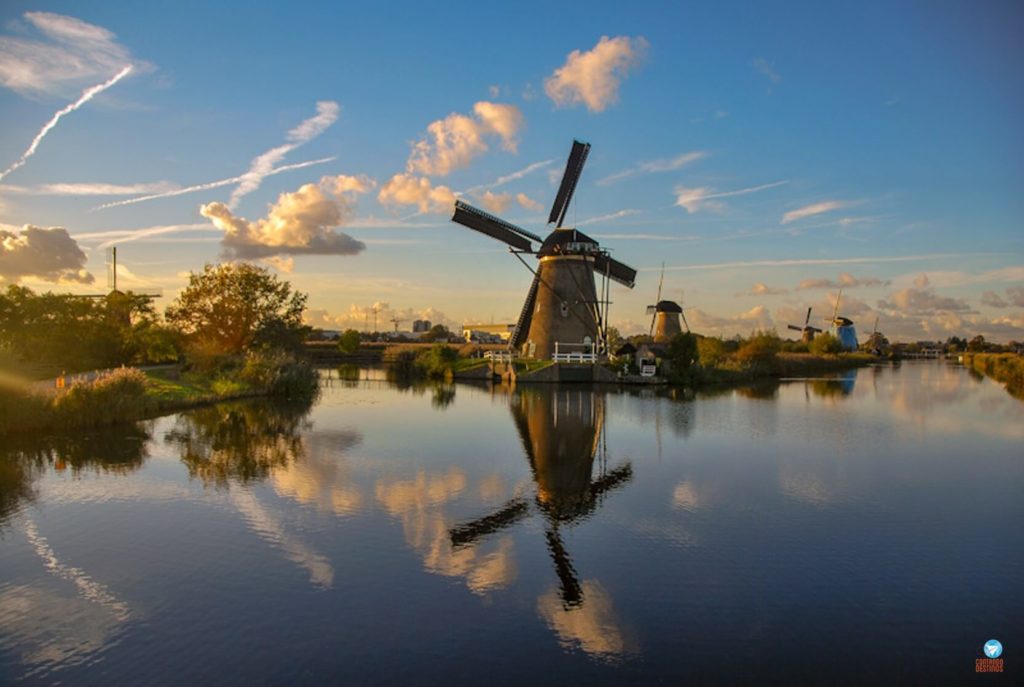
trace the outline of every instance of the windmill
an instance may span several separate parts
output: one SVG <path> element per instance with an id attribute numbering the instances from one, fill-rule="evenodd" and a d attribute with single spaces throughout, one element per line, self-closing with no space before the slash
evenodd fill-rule
<path id="1" fill-rule="evenodd" d="M 560 533 L 561 528 L 580 522 L 593 512 L 609 492 L 632 480 L 632 465 L 628 463 L 608 471 L 603 460 L 599 462 L 598 476 L 594 476 L 594 459 L 599 447 L 604 421 L 603 395 L 590 391 L 560 389 L 548 390 L 524 389 L 513 394 L 511 410 L 537 486 L 535 496 L 531 501 L 518 495 L 492 513 L 471 522 L 455 526 L 448 531 L 454 548 L 468 546 L 529 516 L 531 510 L 536 510 L 545 520 L 545 539 L 560 585 L 563 606 L 568 609 L 584 604 L 583 591 Z"/>
<path id="2" fill-rule="evenodd" d="M 460 201 L 456 201 L 452 221 L 508 244 L 510 251 L 535 275 L 510 340 L 510 347 L 529 357 L 551 359 L 558 344 L 564 348 L 597 348 L 603 353 L 607 347 L 608 292 L 611 280 L 632 288 L 635 282 L 636 270 L 614 259 L 592 238 L 574 228 L 562 227 L 564 219 L 590 148 L 589 144 L 574 140 L 565 171 L 548 219 L 548 224 L 555 224 L 554 229 L 544 238 Z M 523 253 L 537 255 L 540 263 L 535 271 L 523 258 Z M 595 272 L 603 277 L 600 300 L 595 283 Z"/>
<path id="3" fill-rule="evenodd" d="M 887 352 L 890 348 L 890 344 L 888 340 L 878 329 L 878 316 L 876 316 L 873 330 L 866 343 L 867 349 L 876 356 L 880 356 Z"/>
<path id="4" fill-rule="evenodd" d="M 848 351 L 856 351 L 858 348 L 858 343 L 853 321 L 848 318 L 844 317 L 838 315 L 842 289 L 840 289 L 837 295 L 833 316 L 830 321 L 831 325 L 831 332 L 838 340 L 843 348 Z"/>
<path id="5" fill-rule="evenodd" d="M 664 274 L 664 262 L 662 268 L 655 304 L 647 306 L 646 313 L 652 317 L 649 333 L 657 343 L 667 342 L 682 331 L 679 322 L 681 317 L 685 320 L 682 308 L 675 301 L 662 300 L 661 296 Z M 687 332 L 689 328 L 687 323 Z"/>
<path id="6" fill-rule="evenodd" d="M 126 325 L 130 325 L 133 310 L 140 305 L 148 307 L 150 301 L 163 295 L 161 289 L 153 289 L 141 291 L 133 290 L 123 292 L 118 289 L 117 250 L 116 245 L 107 249 L 106 258 L 106 268 L 108 292 L 103 294 L 85 294 L 86 298 L 105 299 L 108 310 L 114 318 Z"/>
<path id="7" fill-rule="evenodd" d="M 824 330 L 809 325 L 812 307 L 808 307 L 804 325 L 802 327 L 790 324 L 788 325 L 788 329 L 802 332 L 802 341 L 806 343 L 810 343 L 816 334 L 821 332 Z"/>

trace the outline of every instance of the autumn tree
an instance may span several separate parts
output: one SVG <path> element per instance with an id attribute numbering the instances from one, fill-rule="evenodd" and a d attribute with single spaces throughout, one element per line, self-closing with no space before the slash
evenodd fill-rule
<path id="1" fill-rule="evenodd" d="M 226 355 L 238 354 L 255 347 L 296 349 L 300 345 L 308 329 L 301 320 L 308 296 L 292 290 L 292 286 L 265 269 L 249 263 L 239 262 L 205 266 L 202 272 L 191 273 L 188 285 L 166 311 L 165 316 L 168 323 L 180 331 L 192 348 L 209 354 Z"/>

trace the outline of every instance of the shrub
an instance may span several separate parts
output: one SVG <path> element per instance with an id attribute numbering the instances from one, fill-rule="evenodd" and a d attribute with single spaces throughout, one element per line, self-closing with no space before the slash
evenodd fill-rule
<path id="1" fill-rule="evenodd" d="M 781 341 L 776 333 L 772 331 L 757 331 L 741 345 L 734 355 L 737 361 L 750 368 L 763 368 L 774 363 L 777 354 L 781 347 Z"/>
<path id="2" fill-rule="evenodd" d="M 432 378 L 438 378 L 450 373 L 452 367 L 458 359 L 457 351 L 452 347 L 441 344 L 435 344 L 430 349 L 419 354 L 416 359 L 416 363 L 423 373 Z"/>
<path id="3" fill-rule="evenodd" d="M 726 348 L 724 343 L 721 338 L 703 337 L 698 339 L 697 344 L 699 363 L 705 367 L 716 367 L 723 361 L 726 356 Z"/>
<path id="4" fill-rule="evenodd" d="M 809 351 L 816 355 L 837 355 L 845 350 L 839 339 L 829 332 L 823 332 L 815 336 L 808 346 Z"/>
<path id="5" fill-rule="evenodd" d="M 359 332 L 352 329 L 348 329 L 339 336 L 338 349 L 343 353 L 351 355 L 359 351 L 361 341 Z"/>
<path id="6" fill-rule="evenodd" d="M 299 360 L 289 353 L 277 350 L 253 351 L 246 355 L 244 364 L 239 374 L 240 380 L 260 391 L 264 391 L 270 395 L 297 398 L 306 398 L 314 396 L 318 388 L 318 374 L 306 361 Z"/>
<path id="7" fill-rule="evenodd" d="M 145 374 L 135 368 L 121 368 L 98 376 L 92 380 L 77 380 L 53 398 L 52 407 L 58 424 L 65 426 L 92 426 L 139 418 L 151 410 L 152 400 L 146 396 L 147 379 Z"/>

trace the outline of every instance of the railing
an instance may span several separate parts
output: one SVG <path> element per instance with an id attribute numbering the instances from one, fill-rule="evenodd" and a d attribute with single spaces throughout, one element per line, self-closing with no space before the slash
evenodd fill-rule
<path id="1" fill-rule="evenodd" d="M 592 344 L 588 343 L 577 344 L 571 343 L 555 342 L 555 348 L 552 360 L 557 363 L 584 363 L 593 364 L 597 362 L 597 357 Z M 571 350 L 563 350 L 567 348 Z"/>
<path id="2" fill-rule="evenodd" d="M 597 355 L 594 353 L 572 352 L 562 353 L 554 352 L 552 360 L 557 363 L 588 363 L 592 364 L 597 362 Z"/>
<path id="3" fill-rule="evenodd" d="M 488 351 L 484 353 L 484 358 L 492 362 L 501 363 L 511 363 L 515 355 L 510 351 Z"/>

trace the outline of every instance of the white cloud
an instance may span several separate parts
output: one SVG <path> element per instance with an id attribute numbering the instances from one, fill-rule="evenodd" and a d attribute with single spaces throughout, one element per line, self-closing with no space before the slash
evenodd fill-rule
<path id="1" fill-rule="evenodd" d="M 112 245 L 126 243 L 171 234 L 202 231 L 211 231 L 211 226 L 205 222 L 201 224 L 167 225 L 151 226 L 137 229 L 117 230 L 111 230 L 99 232 L 89 232 L 77 234 L 72 237 L 77 241 L 85 241 L 98 240 L 103 241 L 96 247 L 102 249 Z"/>
<path id="2" fill-rule="evenodd" d="M 568 55 L 566 62 L 544 81 L 544 90 L 556 105 L 561 107 L 583 103 L 591 112 L 599 112 L 617 101 L 620 82 L 641 60 L 649 44 L 643 37 L 633 38 L 622 36 L 611 38 L 603 36 L 591 51 L 575 50 Z"/>
<path id="3" fill-rule="evenodd" d="M 575 227 L 581 227 L 613 220 L 628 216 L 636 215 L 642 213 L 642 211 L 635 209 L 624 209 L 616 212 L 585 219 L 576 223 Z"/>
<path id="4" fill-rule="evenodd" d="M 225 233 L 222 243 L 223 254 L 230 259 L 262 259 L 298 255 L 354 255 L 365 249 L 364 244 L 346 234 L 332 229 L 344 224 L 352 215 L 352 198 L 343 194 L 365 192 L 368 183 L 357 178 L 323 177 L 319 185 L 307 183 L 294 192 L 281 194 L 264 219 L 251 221 L 235 216 L 225 204 L 217 202 L 203 205 L 199 211 Z M 275 266 L 286 269 L 290 267 L 289 263 L 278 260 Z M 339 194 L 338 189 L 347 189 Z"/>
<path id="5" fill-rule="evenodd" d="M 467 166 L 473 159 L 489 149 L 486 138 L 492 136 L 500 138 L 502 147 L 509 152 L 516 152 L 517 135 L 524 122 L 522 113 L 516 106 L 482 101 L 474 105 L 474 117 L 453 113 L 428 125 L 426 136 L 414 144 L 407 165 L 407 172 L 443 176 L 454 170 Z"/>
<path id="6" fill-rule="evenodd" d="M 897 312 L 905 316 L 931 316 L 943 312 L 950 312 L 965 313 L 974 312 L 971 306 L 964 300 L 940 295 L 935 292 L 934 288 L 925 284 L 920 287 L 913 287 L 899 290 L 889 295 L 888 300 L 878 300 L 878 307 L 886 311 Z"/>
<path id="7" fill-rule="evenodd" d="M 524 193 L 520 192 L 515 197 L 516 201 L 525 209 L 537 212 L 541 212 L 544 208 L 542 204 L 532 199 Z"/>
<path id="8" fill-rule="evenodd" d="M 632 167 L 603 178 L 597 181 L 597 185 L 609 185 L 627 178 L 642 174 L 660 173 L 678 170 L 686 165 L 706 157 L 707 153 L 703 151 L 695 151 L 681 154 L 673 158 L 639 162 Z"/>
<path id="9" fill-rule="evenodd" d="M 97 206 L 92 210 L 98 210 L 129 205 L 152 200 L 178 196 L 197 192 L 210 190 L 239 183 L 244 179 L 244 175 L 238 176 L 178 189 L 165 191 L 120 201 L 111 202 Z M 264 177 L 335 161 L 335 156 L 287 165 L 271 169 Z"/>
<path id="10" fill-rule="evenodd" d="M 944 253 L 901 256 L 877 256 L 842 258 L 824 258 L 755 260 L 668 266 L 663 268 L 668 271 L 680 271 L 733 268 L 762 267 L 782 267 L 816 265 L 826 265 L 911 262 L 947 259 L 960 259 L 973 256 L 978 254 Z M 648 271 L 654 271 L 662 268 L 644 268 Z"/>
<path id="11" fill-rule="evenodd" d="M 838 281 L 834 281 L 826 278 L 810 278 L 802 280 L 796 288 L 797 290 L 818 289 L 828 289 L 847 288 L 888 286 L 891 282 L 873 277 L 858 278 L 848 272 L 844 272 L 839 275 Z"/>
<path id="12" fill-rule="evenodd" d="M 1010 305 L 995 292 L 987 289 L 982 295 L 981 300 L 982 305 L 999 308 L 1005 308 Z"/>
<path id="13" fill-rule="evenodd" d="M 755 69 L 769 79 L 770 82 L 774 85 L 781 83 L 782 79 L 775 69 L 773 64 L 769 63 L 763 56 L 753 59 L 752 64 Z"/>
<path id="14" fill-rule="evenodd" d="M 691 329 L 705 335 L 730 337 L 737 334 L 745 336 L 756 330 L 768 330 L 774 327 L 774 323 L 770 313 L 766 307 L 761 304 L 747 311 L 734 316 L 718 316 L 710 314 L 698 308 L 688 311 L 687 318 Z"/>
<path id="15" fill-rule="evenodd" d="M 28 12 L 23 15 L 27 25 L 41 34 L 36 38 L 10 35 L 0 37 L 0 85 L 25 95 L 36 97 L 41 95 L 67 97 L 91 83 L 107 80 L 130 64 L 135 71 L 148 71 L 151 66 L 132 57 L 127 49 L 118 43 L 114 34 L 105 28 L 87 23 L 73 17 L 44 12 Z"/>
<path id="16" fill-rule="evenodd" d="M 522 169 L 499 177 L 493 182 L 472 187 L 466 190 L 466 193 L 472 193 L 488 189 L 493 189 L 522 178 L 535 171 L 554 163 L 553 159 L 533 163 Z"/>
<path id="17" fill-rule="evenodd" d="M 167 181 L 131 184 L 125 185 L 96 182 L 74 183 L 57 183 L 32 186 L 0 185 L 0 193 L 19 195 L 44 196 L 109 196 L 165 193 L 180 190 L 177 185 Z"/>
<path id="18" fill-rule="evenodd" d="M 416 206 L 422 214 L 430 212 L 442 214 L 454 211 L 455 194 L 446 186 L 440 186 L 432 187 L 430 180 L 424 177 L 416 177 L 410 174 L 396 174 L 382 187 L 378 195 L 378 201 L 385 205 L 409 205 Z"/>
<path id="19" fill-rule="evenodd" d="M 63 227 L 42 228 L 26 224 L 20 233 L 0 229 L 0 280 L 17 281 L 28 276 L 50 282 L 74 282 L 86 284 L 93 283 L 94 277 L 85 270 L 86 255 Z"/>
<path id="20" fill-rule="evenodd" d="M 62 117 L 77 110 L 96 96 L 114 85 L 130 73 L 134 67 L 129 65 L 124 67 L 116 74 L 104 82 L 85 89 L 77 100 L 56 112 L 37 134 L 26 151 L 22 154 L 20 158 L 0 174 L 0 181 L 12 172 L 25 164 L 29 157 L 33 156 L 44 138 L 57 124 Z"/>
<path id="21" fill-rule="evenodd" d="M 812 204 L 787 212 L 783 216 L 781 223 L 784 224 L 849 206 L 850 202 L 830 200 Z"/>
<path id="22" fill-rule="evenodd" d="M 724 209 L 725 205 L 716 199 L 753 193 L 787 184 L 789 180 L 784 180 L 738 190 L 719 192 L 707 187 L 690 188 L 681 185 L 676 187 L 674 191 L 677 198 L 675 204 L 683 208 L 689 213 L 695 213 L 701 210 L 707 210 L 718 211 Z"/>
<path id="23" fill-rule="evenodd" d="M 762 282 L 756 282 L 749 291 L 749 295 L 758 296 L 780 295 L 788 293 L 788 289 L 771 287 Z"/>
<path id="24" fill-rule="evenodd" d="M 485 191 L 480 197 L 480 201 L 485 209 L 494 214 L 499 215 L 503 214 L 512 200 L 512 196 L 508 193 L 496 194 L 491 191 Z"/>
<path id="25" fill-rule="evenodd" d="M 241 181 L 230 197 L 228 207 L 232 209 L 236 208 L 241 198 L 259 188 L 263 180 L 288 153 L 320 135 L 337 120 L 341 108 L 335 101 L 318 101 L 317 106 L 317 114 L 301 123 L 287 133 L 287 143 L 269 150 L 253 159 L 247 172 L 241 176 Z"/>

